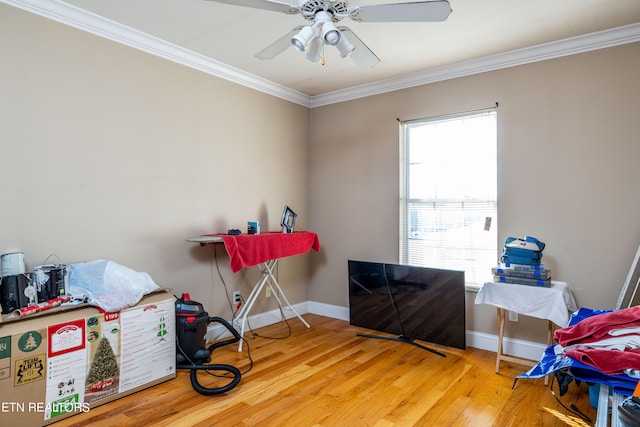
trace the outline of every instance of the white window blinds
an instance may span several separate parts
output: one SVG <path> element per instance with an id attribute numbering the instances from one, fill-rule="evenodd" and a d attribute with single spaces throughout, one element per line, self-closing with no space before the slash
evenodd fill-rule
<path id="1" fill-rule="evenodd" d="M 495 109 L 401 123 L 400 208 L 400 261 L 406 264 L 465 271 L 467 286 L 479 286 L 491 279 L 491 268 L 497 263 L 497 115 Z"/>

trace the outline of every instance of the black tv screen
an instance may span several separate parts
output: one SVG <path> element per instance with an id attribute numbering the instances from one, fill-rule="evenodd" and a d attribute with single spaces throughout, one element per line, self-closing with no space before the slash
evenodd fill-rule
<path id="1" fill-rule="evenodd" d="M 465 279 L 463 271 L 459 271 L 402 265 L 348 260 L 350 324 L 407 338 L 411 340 L 420 340 L 445 346 L 462 349 L 466 349 L 465 302 Z"/>

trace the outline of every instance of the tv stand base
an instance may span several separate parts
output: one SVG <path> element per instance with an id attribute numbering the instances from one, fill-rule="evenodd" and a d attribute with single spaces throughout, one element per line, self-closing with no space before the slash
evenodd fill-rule
<path id="1" fill-rule="evenodd" d="M 433 353 L 442 357 L 446 357 L 446 355 L 433 349 L 427 347 L 415 342 L 414 340 L 401 335 L 396 337 L 381 336 L 365 334 L 358 333 L 357 336 L 362 336 L 360 337 L 379 339 L 393 341 L 403 342 Z"/>

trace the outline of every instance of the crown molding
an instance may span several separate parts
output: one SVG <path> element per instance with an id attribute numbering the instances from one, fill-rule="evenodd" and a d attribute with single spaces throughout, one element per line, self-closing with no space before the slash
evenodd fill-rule
<path id="1" fill-rule="evenodd" d="M 145 52 L 300 105 L 313 108 L 427 84 L 581 53 L 640 41 L 640 22 L 625 26 L 574 37 L 436 68 L 317 95 L 311 96 L 233 67 L 184 48 L 102 17 L 58 0 L 0 0 L 12 6 Z"/>
<path id="2" fill-rule="evenodd" d="M 640 23 L 629 25 L 547 43 L 472 60 L 405 75 L 397 78 L 393 78 L 318 95 L 311 97 L 311 108 L 337 103 L 374 95 L 418 86 L 476 74 L 577 54 L 640 41 Z"/>
<path id="3" fill-rule="evenodd" d="M 166 41 L 118 23 L 69 4 L 56 0 L 0 0 L 2 2 L 18 8 L 116 42 L 221 78 L 307 107 L 310 107 L 310 96 L 220 62 Z"/>

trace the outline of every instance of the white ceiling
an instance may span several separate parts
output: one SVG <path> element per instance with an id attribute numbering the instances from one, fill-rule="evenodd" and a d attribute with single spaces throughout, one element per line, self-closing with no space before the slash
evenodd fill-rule
<path id="1" fill-rule="evenodd" d="M 400 81 L 409 76 L 454 72 L 464 64 L 481 64 L 483 59 L 502 57 L 503 67 L 508 55 L 518 51 L 520 62 L 530 53 L 542 60 L 562 40 L 561 54 L 606 47 L 607 43 L 621 44 L 640 40 L 640 0 L 449 0 L 453 11 L 446 21 L 429 23 L 360 23 L 345 19 L 339 23 L 350 27 L 382 60 L 373 69 L 361 69 L 348 58 L 342 59 L 334 48 L 326 48 L 324 65 L 310 62 L 300 53 L 290 48 L 273 60 L 258 60 L 254 54 L 296 26 L 308 23 L 302 16 L 229 5 L 206 0 L 27 0 L 0 0 L 4 2 L 130 45 L 136 45 L 131 40 L 139 37 L 140 33 L 119 38 L 118 34 L 132 28 L 152 37 L 142 44 L 161 45 L 163 40 L 170 42 L 168 54 L 161 55 L 184 63 L 214 61 L 205 67 L 217 69 L 214 73 L 233 74 L 240 69 L 249 85 L 255 77 L 258 85 L 273 83 L 285 91 L 290 90 L 298 95 L 312 99 L 386 81 Z M 383 0 L 351 0 L 349 6 L 384 3 L 388 2 Z M 188 62 L 180 60 L 182 47 L 192 56 Z M 614 37 L 594 36 L 615 28 Z M 157 48 L 167 53 L 167 47 Z M 156 47 L 145 49 L 153 52 Z"/>

